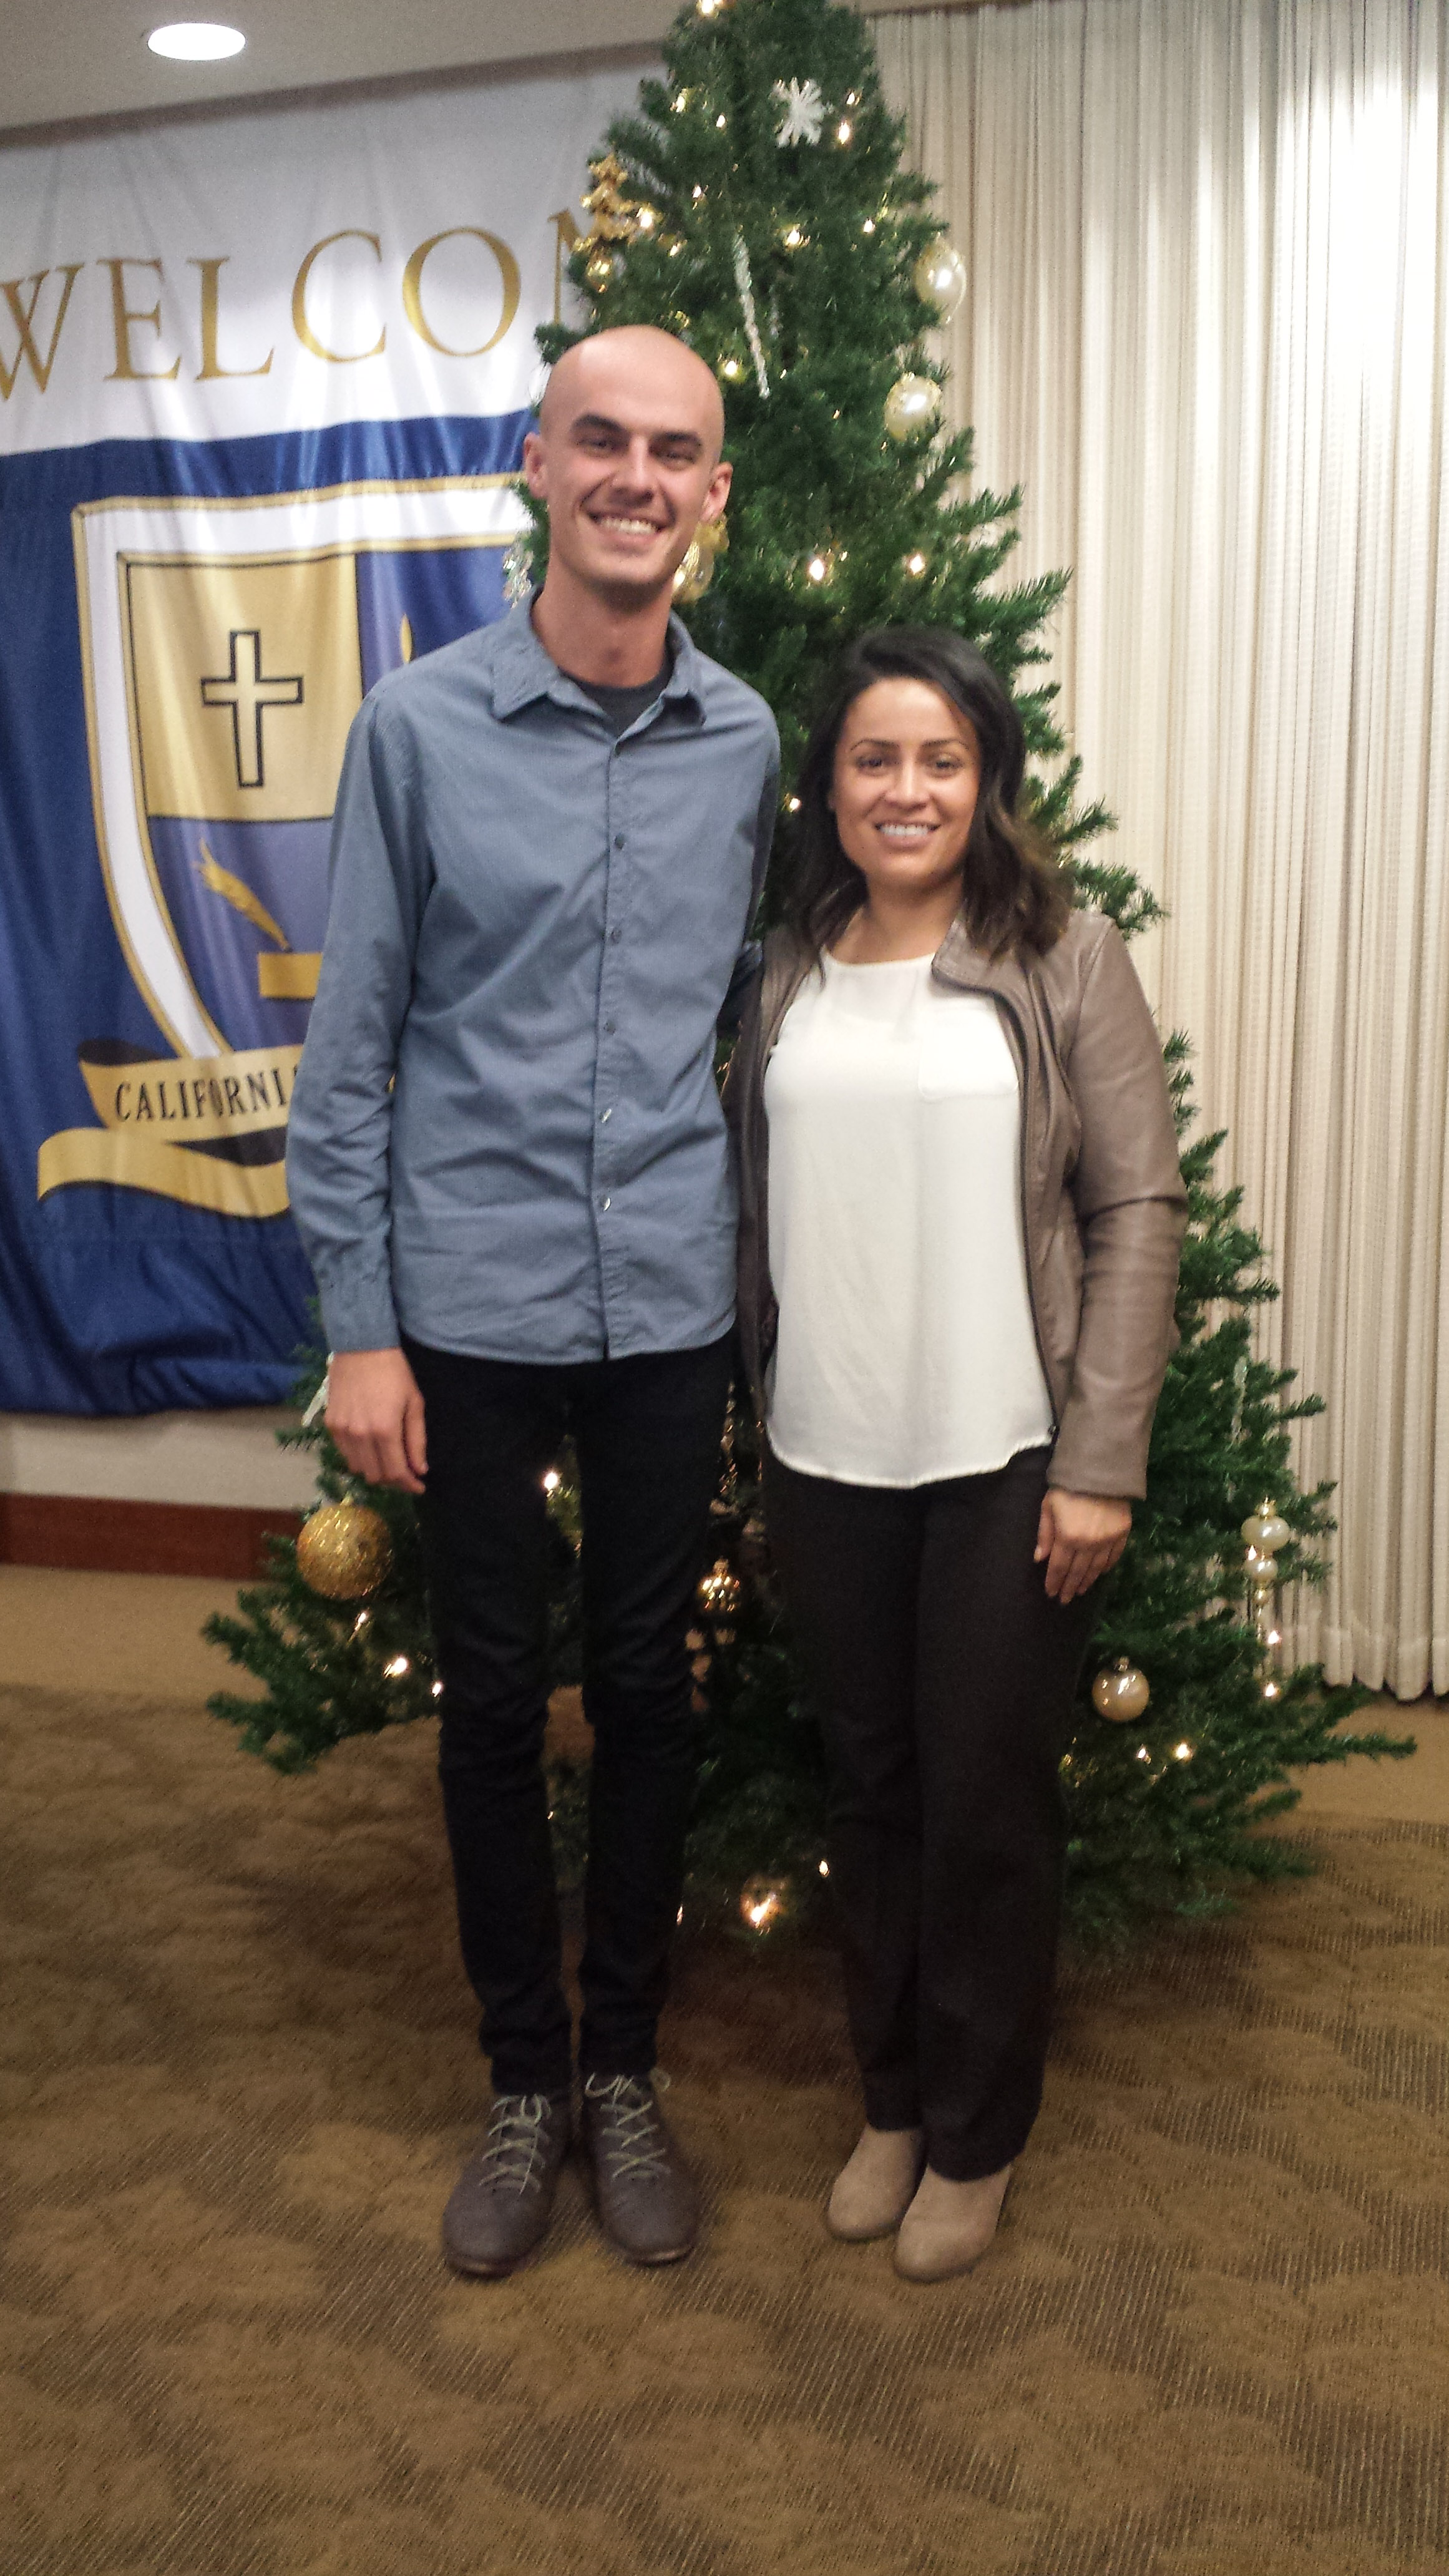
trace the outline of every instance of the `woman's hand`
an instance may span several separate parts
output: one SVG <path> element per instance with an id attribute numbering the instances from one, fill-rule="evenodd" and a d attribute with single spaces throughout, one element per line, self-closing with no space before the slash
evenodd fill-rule
<path id="1" fill-rule="evenodd" d="M 1066 1604 L 1082 1593 L 1118 1562 L 1131 1532 L 1132 1512 L 1128 1501 L 1077 1494 L 1048 1487 L 1041 1510 L 1034 1562 L 1046 1562 L 1046 1593 Z"/>

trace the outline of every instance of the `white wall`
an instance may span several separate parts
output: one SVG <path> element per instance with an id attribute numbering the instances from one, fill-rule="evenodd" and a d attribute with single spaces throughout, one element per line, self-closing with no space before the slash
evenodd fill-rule
<path id="1" fill-rule="evenodd" d="M 206 1412 L 174 1412 L 121 1419 L 0 1413 L 0 1492 L 280 1509 L 305 1509 L 314 1498 L 314 1472 L 307 1454 L 281 1449 L 274 1434 L 298 1418 L 289 1408 L 262 1407 Z"/>

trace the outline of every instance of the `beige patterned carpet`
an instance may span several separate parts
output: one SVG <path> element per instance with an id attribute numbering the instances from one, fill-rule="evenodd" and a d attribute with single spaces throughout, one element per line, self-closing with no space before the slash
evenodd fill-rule
<path id="1" fill-rule="evenodd" d="M 1449 1827 L 1320 1816 L 1321 1875 L 1122 1968 L 1068 1979 L 1046 2107 L 996 2248 L 972 2279 L 928 2292 L 897 2283 L 884 2248 L 837 2249 L 820 2228 L 821 2191 L 853 2132 L 854 2106 L 830 1959 L 698 1951 L 685 1959 L 665 2042 L 679 2127 L 707 2180 L 712 2231 L 702 2256 L 671 2274 L 632 2274 L 602 2250 L 571 2176 L 545 2261 L 500 2286 L 453 2281 L 436 2256 L 438 2210 L 481 2107 L 470 2003 L 457 1972 L 429 1743 L 422 1732 L 345 1748 L 314 1780 L 277 1781 L 188 1703 L 18 1686 L 0 1692 L 6 1795 L 0 2570 L 7 2576 L 796 2576 L 1442 2576 L 1449 2563 L 1449 2176 L 1442 2135 L 1449 2082 Z"/>

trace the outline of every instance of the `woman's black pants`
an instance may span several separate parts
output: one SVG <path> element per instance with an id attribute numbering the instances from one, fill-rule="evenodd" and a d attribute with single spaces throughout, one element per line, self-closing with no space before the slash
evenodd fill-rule
<path id="1" fill-rule="evenodd" d="M 480 2035 L 498 2093 L 566 2094 L 571 2080 L 571 2020 L 561 1981 L 560 1924 L 542 1762 L 548 1691 L 546 1631 L 550 1549 L 543 1478 L 571 1433 L 580 1472 L 585 1713 L 593 1728 L 579 2057 L 585 2075 L 649 2074 L 681 1891 L 685 1834 L 696 1783 L 697 1733 L 687 1639 L 717 1481 L 732 1354 L 729 1336 L 705 1348 L 557 1366 L 518 1364 L 404 1345 L 425 1400 L 429 1466 L 420 1517 L 442 1699 L 439 1763 L 465 1967 L 484 2010 Z"/>
<path id="2" fill-rule="evenodd" d="M 1039 2107 L 1049 2029 L 1066 1838 L 1059 1772 L 1076 1680 L 1096 1610 L 1090 1592 L 1065 1607 L 1049 1598 L 1034 1553 L 1049 1452 L 1022 1451 L 1000 1470 L 910 1489 L 861 1487 L 802 1474 L 766 1457 L 769 1539 L 793 1623 L 819 1700 L 829 1767 L 828 1857 L 843 1939 L 847 2006 L 870 2125 L 883 2130 L 923 2126 L 929 2165 L 952 2181 L 993 2174 L 1020 2153 Z"/>

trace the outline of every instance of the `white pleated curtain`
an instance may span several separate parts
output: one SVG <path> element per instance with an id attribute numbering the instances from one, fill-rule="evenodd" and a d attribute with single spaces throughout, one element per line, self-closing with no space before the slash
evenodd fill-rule
<path id="1" fill-rule="evenodd" d="M 967 302 L 944 338 L 954 417 L 975 425 L 977 474 L 998 490 L 1024 485 L 1019 573 L 1075 567 L 1054 640 L 1066 723 L 1085 759 L 1085 785 L 1119 816 L 1116 846 L 1170 909 L 1137 958 L 1162 1020 L 1191 1034 L 1203 1120 L 1230 1130 L 1221 1170 L 1242 1185 L 1284 1294 L 1263 1319 L 1259 1345 L 1328 1402 L 1298 1443 L 1303 1480 L 1335 1479 L 1340 1530 L 1329 1590 L 1300 1609 L 1291 1647 L 1404 1697 L 1449 1689 L 1449 1198 L 1445 1124 L 1449 1075 L 1449 573 L 1444 391 L 1449 335 L 1449 155 L 1445 127 L 1447 0 L 1029 0 L 1029 4 L 877 18 L 883 79 L 969 270 Z"/>

